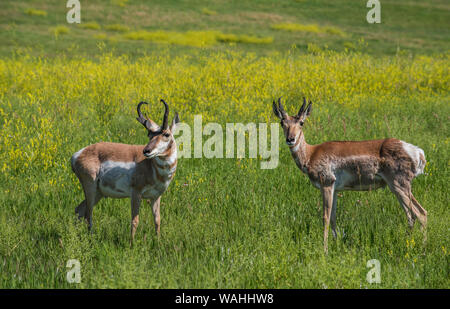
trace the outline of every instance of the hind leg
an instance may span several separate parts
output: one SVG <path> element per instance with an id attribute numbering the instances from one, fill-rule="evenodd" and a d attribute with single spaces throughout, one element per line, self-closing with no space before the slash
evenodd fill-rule
<path id="1" fill-rule="evenodd" d="M 407 207 L 409 212 L 409 217 L 407 213 L 408 221 L 409 222 L 411 217 L 412 223 L 410 223 L 410 228 L 412 229 L 415 219 L 417 218 L 421 224 L 421 229 L 424 235 L 424 243 L 427 239 L 426 227 L 427 225 L 427 213 L 425 209 L 419 204 L 412 194 L 410 185 L 405 185 L 407 186 L 397 188 L 395 193 L 401 204 L 404 208 Z"/>
<path id="2" fill-rule="evenodd" d="M 85 194 L 85 206 L 84 217 L 87 223 L 88 223 L 88 227 L 89 231 L 91 231 L 92 225 L 92 221 L 93 207 L 99 202 L 102 197 L 101 193 L 98 190 L 96 181 L 92 180 L 93 179 L 89 179 L 82 182 L 82 186 Z M 81 206 L 80 209 L 81 211 Z"/>
<path id="3" fill-rule="evenodd" d="M 78 219 L 85 217 L 86 205 L 86 200 L 83 200 L 75 209 L 75 214 L 78 214 Z"/>
<path id="4" fill-rule="evenodd" d="M 413 195 L 411 191 L 411 187 L 410 184 L 408 184 L 401 187 L 401 191 L 400 196 L 402 200 L 401 204 L 402 202 L 406 204 L 410 213 L 411 219 L 412 217 L 413 224 L 416 219 L 418 219 L 421 225 L 421 229 L 424 230 L 426 229 L 427 221 L 427 212 L 418 202 Z"/>
<path id="5" fill-rule="evenodd" d="M 407 218 L 408 224 L 411 230 L 414 225 L 416 217 L 412 209 L 413 207 L 413 203 L 410 197 L 411 196 L 410 191 L 410 185 L 408 184 L 401 185 L 398 181 L 395 180 L 391 181 L 387 181 L 390 189 L 394 194 L 397 198 L 400 204 L 404 210 Z"/>
<path id="6" fill-rule="evenodd" d="M 413 204 L 412 210 L 417 218 L 418 218 L 420 223 L 421 223 L 421 228 L 424 233 L 426 239 L 427 218 L 427 212 L 419 203 L 415 198 L 412 193 L 413 192 L 410 192 L 411 202 L 412 200 Z"/>

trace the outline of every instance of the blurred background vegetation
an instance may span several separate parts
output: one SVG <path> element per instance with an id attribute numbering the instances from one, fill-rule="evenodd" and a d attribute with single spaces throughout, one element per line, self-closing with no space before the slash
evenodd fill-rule
<path id="1" fill-rule="evenodd" d="M 327 49 L 338 51 L 359 50 L 373 55 L 416 54 L 430 54 L 447 52 L 449 47 L 450 21 L 450 3 L 445 0 L 422 1 L 418 0 L 385 0 L 381 2 L 381 24 L 368 24 L 365 17 L 369 10 L 366 6 L 367 1 L 337 0 L 332 1 L 320 0 L 260 0 L 256 1 L 242 0 L 237 1 L 217 0 L 205 1 L 191 0 L 157 0 L 153 1 L 133 0 L 81 1 L 81 24 L 67 24 L 66 19 L 67 8 L 64 1 L 55 0 L 35 1 L 20 1 L 2 0 L 0 6 L 0 56 L 9 56 L 14 52 L 31 50 L 33 54 L 53 57 L 59 55 L 92 57 L 107 50 L 119 55 L 140 56 L 153 51 L 161 51 L 161 45 L 169 44 L 168 53 L 187 53 L 194 48 L 204 47 L 207 53 L 229 49 L 254 52 L 261 55 L 288 50 L 294 47 L 304 53 Z"/>

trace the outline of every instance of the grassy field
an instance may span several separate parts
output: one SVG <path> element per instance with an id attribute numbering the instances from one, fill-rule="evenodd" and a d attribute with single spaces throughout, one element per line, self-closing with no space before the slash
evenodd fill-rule
<path id="1" fill-rule="evenodd" d="M 135 0 L 88 1 L 81 4 L 81 25 L 66 23 L 66 3 L 57 0 L 35 1 L 4 1 L 0 2 L 0 56 L 8 56 L 15 52 L 24 52 L 51 57 L 60 55 L 93 57 L 107 50 L 117 55 L 126 54 L 133 57 L 161 51 L 161 45 L 130 39 L 130 33 L 141 31 L 170 31 L 174 35 L 191 31 L 219 31 L 225 34 L 272 38 L 273 42 L 269 44 L 236 43 L 228 40 L 208 47 L 208 51 L 222 51 L 231 49 L 268 55 L 295 47 L 305 53 L 309 49 L 360 50 L 373 55 L 394 55 L 400 52 L 434 54 L 448 51 L 448 39 L 450 35 L 450 6 L 446 0 L 421 1 L 417 0 L 382 0 L 382 24 L 368 24 L 366 20 L 366 1 L 282 0 L 235 1 L 161 0 L 157 1 Z M 189 43 L 171 45 L 168 53 L 176 55 L 193 51 L 202 40 L 209 40 L 203 32 Z M 277 25 L 285 24 L 314 25 L 307 31 L 296 32 L 277 30 Z"/>
<path id="2" fill-rule="evenodd" d="M 365 1 L 268 1 L 92 1 L 82 6 L 82 26 L 65 23 L 66 5 L 52 1 L 1 1 L 0 10 L 0 288 L 449 288 L 449 165 L 450 76 L 449 71 L 449 6 L 446 1 L 382 1 L 382 24 L 370 26 L 365 20 Z M 428 239 L 426 244 L 418 227 L 408 234 L 405 214 L 390 191 L 346 192 L 338 199 L 337 218 L 341 234 L 336 240 L 329 238 L 329 255 L 323 255 L 321 196 L 294 164 L 280 131 L 279 164 L 276 169 L 260 170 L 260 159 L 179 159 L 176 177 L 161 200 L 162 236 L 155 237 L 150 206 L 144 202 L 134 248 L 129 248 L 130 200 L 103 199 L 94 209 L 94 232 L 88 235 L 86 226 L 75 219 L 74 209 L 83 198 L 80 186 L 69 165 L 71 154 L 85 146 L 102 140 L 135 144 L 147 143 L 146 132 L 135 119 L 135 105 L 142 100 L 151 102 L 149 114 L 156 122 L 162 119 L 162 109 L 157 100 L 164 97 L 183 122 L 193 125 L 193 116 L 201 114 L 204 122 L 272 123 L 277 121 L 272 113 L 271 100 L 280 96 L 286 100 L 285 107 L 291 113 L 298 111 L 302 95 L 312 99 L 315 105 L 305 128 L 306 140 L 313 145 L 328 140 L 358 140 L 395 137 L 422 147 L 427 159 L 426 173 L 413 182 L 414 195 L 428 212 Z M 65 280 L 69 258 L 81 261 L 81 284 L 70 284 Z M 368 284 L 366 261 L 377 258 L 381 264 L 381 284 Z M 279 28 L 309 29 L 294 32 Z"/>

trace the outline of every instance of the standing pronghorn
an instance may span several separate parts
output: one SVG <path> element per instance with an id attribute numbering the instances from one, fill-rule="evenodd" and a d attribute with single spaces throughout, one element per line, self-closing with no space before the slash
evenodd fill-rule
<path id="1" fill-rule="evenodd" d="M 161 127 L 151 120 L 144 117 L 140 110 L 142 104 L 148 104 L 144 102 L 140 102 L 137 107 L 138 116 L 137 120 L 148 130 L 149 141 L 147 145 L 131 145 L 115 143 L 102 142 L 88 146 L 75 153 L 71 159 L 71 165 L 81 184 L 86 198 L 75 210 L 78 215 L 86 219 L 91 230 L 92 224 L 92 214 L 94 205 L 103 197 L 122 198 L 131 197 L 131 245 L 139 222 L 139 210 L 141 199 L 148 199 L 152 205 L 156 233 L 159 235 L 160 229 L 160 197 L 166 190 L 174 176 L 177 164 L 177 148 L 173 134 L 176 125 L 179 121 L 178 114 L 175 115 L 170 127 L 168 125 L 169 108 L 165 101 L 161 100 L 165 107 L 163 122 Z"/>
<path id="2" fill-rule="evenodd" d="M 328 229 L 330 222 L 333 234 L 336 238 L 336 210 L 337 192 L 346 190 L 363 191 L 375 190 L 387 184 L 391 191 L 395 194 L 406 214 L 409 226 L 413 227 L 415 219 L 418 218 L 425 231 L 427 220 L 427 212 L 412 195 L 411 188 L 411 180 L 423 172 L 426 162 L 423 150 L 415 146 L 397 139 L 392 138 L 364 141 L 331 141 L 316 145 L 310 145 L 306 143 L 302 128 L 306 118 L 310 115 L 312 104 L 311 100 L 306 108 L 306 98 L 296 116 L 287 115 L 279 98 L 278 106 L 273 101 L 273 110 L 276 116 L 281 119 L 281 123 L 291 154 L 299 169 L 308 176 L 313 185 L 322 191 L 323 203 L 324 245 L 325 252 L 327 252 Z"/>

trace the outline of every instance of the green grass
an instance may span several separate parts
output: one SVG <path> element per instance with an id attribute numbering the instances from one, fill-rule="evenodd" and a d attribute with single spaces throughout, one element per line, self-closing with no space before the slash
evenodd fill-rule
<path id="1" fill-rule="evenodd" d="M 0 288 L 111 288 L 115 287 L 168 288 L 449 288 L 448 188 L 449 116 L 448 76 L 445 72 L 445 57 L 435 64 L 431 58 L 413 61 L 408 56 L 376 60 L 362 55 L 283 56 L 258 59 L 227 54 L 218 59 L 197 55 L 201 64 L 190 64 L 190 59 L 156 55 L 136 63 L 106 55 L 96 63 L 83 60 L 68 61 L 63 58 L 47 61 L 25 56 L 0 62 L 3 97 L 0 111 L 2 159 L 0 178 Z M 428 176 L 419 176 L 413 183 L 413 193 L 429 213 L 428 241 L 425 245 L 419 228 L 408 234 L 405 214 L 395 198 L 388 190 L 343 193 L 338 202 L 337 217 L 341 236 L 336 240 L 330 239 L 328 257 L 323 254 L 320 194 L 297 169 L 280 135 L 280 164 L 275 170 L 261 170 L 258 159 L 180 159 L 175 179 L 162 199 L 162 237 L 155 238 L 150 206 L 144 202 L 141 208 L 141 219 L 134 248 L 129 248 L 130 211 L 129 200 L 104 199 L 95 207 L 93 234 L 88 234 L 85 225 L 76 221 L 73 209 L 84 199 L 81 189 L 69 166 L 70 155 L 82 147 L 101 140 L 137 144 L 147 143 L 146 132 L 135 120 L 135 104 L 144 97 L 155 103 L 160 96 L 170 98 L 172 113 L 179 110 L 181 119 L 192 126 L 192 115 L 202 113 L 205 119 L 217 120 L 223 127 L 228 122 L 275 122 L 270 101 L 276 95 L 285 95 L 286 109 L 291 113 L 298 110 L 301 95 L 305 93 L 315 101 L 313 113 L 304 127 L 308 143 L 315 144 L 328 140 L 362 140 L 394 136 L 419 146 L 426 151 Z M 79 259 L 82 266 L 82 283 L 74 286 L 66 282 L 66 264 L 68 259 Z M 381 261 L 382 281 L 380 285 L 368 285 L 366 264 L 371 258 Z M 152 103 L 149 115 L 157 121 L 161 118 L 161 105 Z M 324 76 L 334 80 L 335 87 L 323 87 Z M 402 68 L 410 68 L 410 79 L 404 78 Z M 310 77 L 299 80 L 294 76 L 305 76 L 308 71 Z M 282 70 L 286 63 L 291 63 L 290 70 Z M 354 76 L 350 87 L 347 75 Z"/>
<path id="2" fill-rule="evenodd" d="M 110 31 L 121 32 L 127 32 L 131 29 L 130 28 L 124 25 L 118 24 L 113 24 L 105 26 L 105 29 Z"/>
<path id="3" fill-rule="evenodd" d="M 365 19 L 368 10 L 363 2 L 358 3 L 348 0 L 327 1 L 323 0 L 304 1 L 282 0 L 275 3 L 271 0 L 251 1 L 242 1 L 231 4 L 223 1 L 188 1 L 160 0 L 149 3 L 143 0 L 133 1 L 90 1 L 82 5 L 82 23 L 94 22 L 100 25 L 121 24 L 133 31 L 169 31 L 176 32 L 216 30 L 225 33 L 258 37 L 273 37 L 273 44 L 237 44 L 233 48 L 238 51 L 254 52 L 260 55 L 268 55 L 276 52 L 289 50 L 293 45 L 299 50 L 307 54 L 308 43 L 338 51 L 345 51 L 344 42 L 357 43 L 362 37 L 368 45 L 364 52 L 374 55 L 394 55 L 401 51 L 408 54 L 429 54 L 447 52 L 449 48 L 450 8 L 446 0 L 437 0 L 425 2 L 418 0 L 409 0 L 403 1 L 387 0 L 382 2 L 382 24 L 368 24 Z M 69 56 L 81 56 L 94 57 L 100 53 L 98 49 L 98 40 L 93 37 L 92 30 L 80 28 L 76 24 L 66 25 L 72 30 L 70 35 L 56 38 L 48 32 L 48 28 L 66 23 L 67 9 L 56 0 L 49 0 L 38 2 L 5 0 L 0 3 L 0 56 L 10 56 L 18 47 L 31 50 L 33 54 L 53 57 L 63 53 Z M 141 56 L 160 49 L 159 44 L 133 40 L 115 40 L 106 42 L 105 48 L 112 51 L 117 55 L 126 54 L 132 57 Z M 338 29 L 347 35 L 320 34 L 308 32 L 290 32 L 273 29 L 270 25 L 283 23 L 309 25 L 314 24 L 321 28 Z M 178 45 L 172 47 L 170 52 L 174 54 L 189 52 L 199 47 Z M 45 10 L 47 17 L 29 16 L 24 12 L 31 9 L 36 10 Z M 213 53 L 231 48 L 220 44 L 207 47 L 207 51 Z M 205 14 L 205 9 L 218 14 Z"/>
<path id="4" fill-rule="evenodd" d="M 103 29 L 66 24 L 66 7 L 56 0 L 37 1 L 0 1 L 0 107 L 0 283 L 0 288 L 449 288 L 449 161 L 450 111 L 448 57 L 450 7 L 447 1 L 382 1 L 382 24 L 367 25 L 365 1 L 285 0 L 238 1 L 165 1 L 123 0 L 82 2 L 82 25 L 98 24 Z M 280 133 L 280 161 L 277 169 L 261 170 L 258 159 L 180 159 L 175 179 L 161 201 L 161 238 L 155 237 L 151 207 L 143 201 L 134 248 L 129 248 L 130 200 L 104 199 L 95 207 L 93 234 L 89 234 L 85 225 L 75 219 L 74 209 L 84 197 L 68 163 L 71 155 L 84 146 L 101 140 L 143 145 L 148 140 L 144 129 L 135 120 L 135 104 L 144 99 L 154 103 L 160 97 L 168 98 L 171 108 L 180 112 L 181 120 L 191 124 L 194 113 L 224 125 L 228 122 L 276 122 L 271 110 L 271 99 L 282 94 L 288 111 L 297 111 L 302 94 L 316 101 L 311 116 L 305 125 L 306 140 L 313 145 L 328 140 L 362 140 L 393 136 L 425 149 L 428 175 L 422 175 L 413 181 L 413 193 L 429 214 L 427 243 L 418 227 L 408 234 L 405 214 L 389 189 L 372 192 L 344 192 L 338 201 L 337 222 L 341 234 L 335 241 L 330 235 L 328 256 L 323 254 L 321 195 L 295 165 Z M 156 40 L 145 40 L 147 34 L 209 33 L 215 31 L 224 35 L 213 40 L 233 44 L 161 44 Z M 339 29 L 346 37 L 325 33 L 280 31 L 270 26 L 283 23 L 319 26 L 323 29 Z M 66 283 L 66 263 L 70 258 L 81 261 L 81 285 Z M 381 284 L 368 284 L 366 262 L 377 258 L 381 264 Z M 149 113 L 156 121 L 161 115 L 161 107 L 153 104 Z M 273 38 L 269 44 L 245 44 L 261 38 Z M 28 11 L 47 12 L 46 17 Z M 193 37 L 176 38 L 186 43 Z M 143 40 L 131 38 L 141 32 Z"/>
<path id="5" fill-rule="evenodd" d="M 94 209 L 94 232 L 89 236 L 85 225 L 76 222 L 73 212 L 75 207 L 83 198 L 81 190 L 72 185 L 73 174 L 56 175 L 65 187 L 49 187 L 47 174 L 36 170 L 17 184 L 2 178 L 0 258 L 1 263 L 0 286 L 4 288 L 54 288 L 58 287 L 103 288 L 386 288 L 449 288 L 448 259 L 449 242 L 448 229 L 448 147 L 441 144 L 450 132 L 438 129 L 446 126 L 446 116 L 434 116 L 434 107 L 449 112 L 448 107 L 437 102 L 417 108 L 419 102 L 401 102 L 398 108 L 388 108 L 390 125 L 396 136 L 425 148 L 428 160 L 436 165 L 436 173 L 430 176 L 421 176 L 414 181 L 413 190 L 416 197 L 429 213 L 428 244 L 422 245 L 422 233 L 417 228 L 408 236 L 405 216 L 394 196 L 387 189 L 369 193 L 345 192 L 338 202 L 338 228 L 345 234 L 336 240 L 330 239 L 329 256 L 323 256 L 320 194 L 298 170 L 284 144 L 280 143 L 281 162 L 276 170 L 260 170 L 258 161 L 226 159 L 219 160 L 197 159 L 180 159 L 176 179 L 162 199 L 162 237 L 155 238 L 150 205 L 144 202 L 141 208 L 141 220 L 134 247 L 129 249 L 130 200 L 103 199 Z M 342 138 L 344 134 L 342 119 L 346 119 L 346 140 L 385 136 L 385 130 L 376 129 L 365 121 L 373 115 L 371 108 L 362 108 L 356 113 L 349 114 L 346 110 L 324 103 L 332 109 L 333 121 L 327 121 L 327 114 L 315 112 L 305 129 L 307 138 L 312 143 Z M 131 111 L 120 123 L 109 123 L 107 131 L 113 141 L 131 143 L 145 143 L 145 132 L 133 118 Z M 68 136 L 80 142 L 70 144 L 64 153 L 68 160 L 61 159 L 62 164 L 68 164 L 69 153 L 98 139 L 98 120 L 87 115 L 82 128 Z M 65 262 L 72 258 L 80 259 L 82 266 L 82 282 L 79 286 L 65 283 Z M 382 284 L 370 285 L 365 281 L 367 261 L 375 258 L 381 261 Z M 30 190 L 28 177 L 40 184 L 37 191 Z M 131 128 L 137 129 L 136 136 L 123 135 Z M 415 246 L 411 248 L 406 243 L 415 238 Z M 403 121 L 406 112 L 410 121 Z M 434 142 L 439 146 L 429 149 Z"/>

